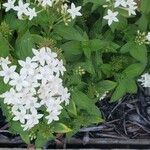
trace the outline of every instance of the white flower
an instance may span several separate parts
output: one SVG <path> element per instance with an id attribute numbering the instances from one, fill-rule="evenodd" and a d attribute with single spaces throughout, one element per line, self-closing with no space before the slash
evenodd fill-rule
<path id="1" fill-rule="evenodd" d="M 129 16 L 134 15 L 136 15 L 135 9 L 136 11 L 137 7 L 138 6 L 129 6 L 131 7 L 127 8 L 129 15 Z"/>
<path id="2" fill-rule="evenodd" d="M 4 70 L 0 71 L 0 76 L 4 77 L 4 83 L 7 84 L 8 83 L 10 79 L 12 79 L 15 74 L 16 66 L 11 66 L 10 68 L 6 65 L 2 65 L 2 69 Z"/>
<path id="3" fill-rule="evenodd" d="M 14 8 L 14 4 L 16 0 L 8 0 L 7 3 L 4 3 L 3 6 L 7 8 L 5 10 L 6 12 Z"/>
<path id="4" fill-rule="evenodd" d="M 46 84 L 48 81 L 52 81 L 54 76 L 53 75 L 53 71 L 52 73 L 50 69 L 48 69 L 48 66 L 43 66 L 45 67 L 40 67 L 39 70 L 39 74 L 36 75 L 36 77 L 37 79 L 42 81 L 42 84 Z"/>
<path id="5" fill-rule="evenodd" d="M 139 78 L 138 81 L 142 83 L 140 84 L 144 87 L 150 87 L 150 74 L 148 73 L 146 73 L 142 75 L 140 80 Z"/>
<path id="6" fill-rule="evenodd" d="M 25 103 L 25 107 L 26 109 L 30 109 L 31 112 L 36 109 L 42 106 L 41 105 L 41 104 L 38 103 L 37 98 L 33 97 L 28 98 L 30 99 L 26 99 Z"/>
<path id="7" fill-rule="evenodd" d="M 13 119 L 15 121 L 20 121 L 23 125 L 25 122 L 26 114 L 26 110 L 24 108 L 23 110 L 17 111 L 15 111 L 13 112 L 15 116 Z"/>
<path id="8" fill-rule="evenodd" d="M 21 91 L 23 87 L 25 87 L 29 86 L 29 84 L 25 79 L 26 77 L 18 74 L 16 73 L 13 78 L 10 82 L 9 84 L 12 86 L 15 86 L 17 91 Z"/>
<path id="9" fill-rule="evenodd" d="M 55 111 L 50 112 L 50 114 L 49 115 L 45 117 L 48 121 L 48 125 L 49 124 L 53 121 L 58 121 L 59 119 L 58 115 L 59 116 L 61 112 L 62 111 L 53 110 Z"/>
<path id="10" fill-rule="evenodd" d="M 150 33 L 149 31 L 146 37 L 146 38 L 150 43 Z"/>
<path id="11" fill-rule="evenodd" d="M 1 95 L 0 96 L 2 98 L 4 98 L 4 103 L 7 103 L 8 105 L 16 102 L 19 101 L 20 97 L 21 96 L 17 93 L 16 92 L 12 87 L 10 90 L 11 91 L 8 91 L 4 93 Z"/>
<path id="12" fill-rule="evenodd" d="M 124 0 L 115 0 L 114 7 L 122 6 L 125 7 L 127 6 L 127 2 Z"/>
<path id="13" fill-rule="evenodd" d="M 4 57 L 0 57 L 0 64 L 1 66 L 4 65 L 8 65 L 12 63 L 9 61 L 9 57 L 3 58 Z"/>
<path id="14" fill-rule="evenodd" d="M 26 123 L 28 127 L 28 129 L 32 128 L 33 126 L 39 123 L 39 119 L 42 118 L 43 114 L 38 114 L 36 110 L 32 111 L 32 114 L 28 114 L 24 117 L 27 119 L 27 123 Z"/>
<path id="15" fill-rule="evenodd" d="M 41 1 L 41 5 L 45 7 L 46 6 L 50 6 L 51 8 L 52 4 L 52 0 L 39 0 Z"/>
<path id="16" fill-rule="evenodd" d="M 52 98 L 51 98 L 48 103 L 48 100 L 46 104 L 47 108 L 48 113 L 49 112 L 57 110 L 61 110 L 62 108 L 61 104 L 60 106 L 61 102 L 59 98 L 56 99 Z"/>
<path id="17" fill-rule="evenodd" d="M 28 16 L 29 16 L 29 20 L 32 20 L 35 16 L 36 18 L 37 14 L 34 7 L 32 10 L 31 8 L 26 9 L 29 11 L 25 14 Z"/>
<path id="18" fill-rule="evenodd" d="M 48 56 L 47 57 L 45 48 L 41 48 L 40 51 L 36 50 L 37 49 L 32 49 L 34 55 L 35 55 L 32 59 L 33 61 L 37 61 L 38 62 L 43 66 L 44 66 Z"/>
<path id="19" fill-rule="evenodd" d="M 108 8 L 107 15 L 103 17 L 104 19 L 108 20 L 108 24 L 109 26 L 114 22 L 118 22 L 119 21 L 116 16 L 118 15 L 118 12 L 114 12 L 109 9 Z"/>
<path id="20" fill-rule="evenodd" d="M 127 7 L 126 8 L 129 14 L 129 16 L 134 15 L 136 15 L 136 12 L 135 12 L 137 8 L 137 3 L 133 0 L 127 0 L 126 5 L 127 3 Z"/>
<path id="21" fill-rule="evenodd" d="M 133 6 L 138 4 L 133 0 L 126 0 L 126 4 L 129 6 Z"/>
<path id="22" fill-rule="evenodd" d="M 63 63 L 62 59 L 61 61 L 57 60 L 57 67 L 55 68 L 58 74 L 59 72 L 62 76 L 66 70 L 63 64 Z"/>
<path id="23" fill-rule="evenodd" d="M 36 67 L 37 69 L 38 64 L 34 62 L 32 62 L 32 60 L 29 56 L 28 58 L 27 56 L 26 61 L 19 60 L 19 62 L 18 60 L 19 64 L 23 67 L 22 68 L 20 71 L 21 74 L 24 75 L 34 75 L 35 69 Z"/>
<path id="24" fill-rule="evenodd" d="M 27 15 L 28 13 L 27 7 L 28 8 L 29 7 L 29 3 L 25 3 L 25 5 L 22 0 L 19 0 L 18 5 L 19 6 L 16 6 L 13 8 L 16 12 L 17 10 L 17 15 L 19 19 L 22 19 L 22 15 Z"/>
<path id="25" fill-rule="evenodd" d="M 69 104 L 70 94 L 67 88 L 63 88 L 63 86 L 60 92 L 61 94 L 61 101 L 66 103 L 64 104 L 67 105 Z"/>
<path id="26" fill-rule="evenodd" d="M 81 16 L 83 15 L 79 12 L 81 8 L 81 6 L 75 7 L 75 4 L 73 3 L 71 3 L 71 8 L 67 10 L 70 15 L 71 15 L 72 19 L 73 19 L 77 16 Z"/>

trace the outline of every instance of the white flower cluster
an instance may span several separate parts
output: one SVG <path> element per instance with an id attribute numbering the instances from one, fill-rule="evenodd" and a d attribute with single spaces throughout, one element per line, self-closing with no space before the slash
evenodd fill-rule
<path id="1" fill-rule="evenodd" d="M 133 0 L 114 0 L 116 1 L 112 4 L 113 6 L 113 8 L 118 8 L 118 7 L 128 11 L 129 16 L 134 15 L 136 15 L 137 3 Z M 119 21 L 117 17 L 117 16 L 119 13 L 118 11 L 114 11 L 110 9 L 107 10 L 107 15 L 103 17 L 104 19 L 108 20 L 108 24 L 109 26 L 114 22 L 119 22 Z M 109 3 L 111 3 L 111 1 L 109 0 L 105 0 Z M 104 7 L 109 7 L 109 5 L 104 5 Z"/>
<path id="2" fill-rule="evenodd" d="M 23 0 L 19 0 L 17 4 L 18 5 L 15 5 L 16 1 L 17 0 L 8 0 L 7 2 L 2 5 L 7 8 L 5 10 L 6 12 L 12 9 L 16 11 L 17 13 L 17 15 L 19 19 L 23 19 L 23 16 L 26 16 L 30 19 L 28 20 L 32 20 L 35 16 L 36 18 L 37 14 L 35 10 L 35 8 L 30 8 L 29 5 L 31 4 L 27 3 L 24 3 Z"/>
<path id="3" fill-rule="evenodd" d="M 33 49 L 33 54 L 34 54 L 33 58 L 27 57 L 25 61 L 21 60 L 18 61 L 19 65 L 21 66 L 20 73 L 16 73 L 16 66 L 10 66 L 10 62 L 7 57 L 6 59 L 2 58 L 0 60 L 0 64 L 2 69 L 0 72 L 0 76 L 2 76 L 5 84 L 9 84 L 11 86 L 10 90 L 2 94 L 1 96 L 6 104 L 11 106 L 12 110 L 12 113 L 14 116 L 13 120 L 18 121 L 22 124 L 22 127 L 26 130 L 30 129 L 39 123 L 39 119 L 46 118 L 49 125 L 53 121 L 59 121 L 59 116 L 61 113 L 62 108 L 63 110 L 62 104 L 68 105 L 69 103 L 70 94 L 67 88 L 63 87 L 63 82 L 61 78 L 60 78 L 63 74 L 66 69 L 63 65 L 63 62 L 57 59 L 57 54 L 51 51 L 51 48 L 44 47 L 38 50 Z"/>
<path id="4" fill-rule="evenodd" d="M 139 78 L 138 81 L 142 83 L 140 84 L 144 87 L 150 87 L 150 74 L 148 73 L 146 73 L 142 75 L 140 80 Z"/>
<path id="5" fill-rule="evenodd" d="M 6 12 L 12 9 L 13 11 L 14 9 L 17 13 L 17 15 L 19 19 L 23 19 L 23 15 L 24 16 L 28 17 L 29 20 L 31 20 L 35 17 L 36 17 L 38 12 L 35 11 L 35 8 L 30 8 L 29 6 L 31 5 L 28 3 L 24 3 L 23 0 L 19 0 L 18 2 L 15 0 L 8 0 L 7 2 L 2 5 L 6 8 L 5 10 Z M 71 4 L 71 8 L 68 9 L 68 7 L 67 3 L 66 3 L 62 5 L 62 9 L 61 12 L 64 13 L 66 14 L 64 15 L 69 15 L 73 20 L 76 16 L 80 16 L 83 15 L 79 12 L 81 8 L 81 6 L 77 7 L 75 7 L 74 3 Z M 53 7 L 54 4 L 60 1 L 58 0 L 35 0 L 35 1 L 34 5 L 37 1 L 38 3 L 37 6 L 48 7 Z M 17 5 L 14 4 L 17 3 Z M 39 13 L 41 11 L 40 9 Z"/>

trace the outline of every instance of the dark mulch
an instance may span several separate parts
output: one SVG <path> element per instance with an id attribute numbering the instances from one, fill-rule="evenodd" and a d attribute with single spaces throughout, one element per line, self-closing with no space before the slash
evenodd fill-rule
<path id="1" fill-rule="evenodd" d="M 150 89 L 143 89 L 143 88 L 139 86 L 139 90 L 137 95 L 127 95 L 122 98 L 123 99 L 118 102 L 112 103 L 110 105 L 109 98 L 107 98 L 104 100 L 98 102 L 97 105 L 100 109 L 103 117 L 106 121 L 105 123 L 99 125 L 91 126 L 86 128 L 82 128 L 79 133 L 74 136 L 75 142 L 78 138 L 85 146 L 90 141 L 94 139 L 118 139 L 123 141 L 127 141 L 130 139 L 150 139 Z M 7 145 L 11 144 L 15 147 L 23 147 L 25 146 L 18 136 L 15 136 L 10 133 L 7 129 L 7 125 L 4 121 L 5 117 L 0 117 L 0 147 L 10 147 Z M 60 147 L 65 145 L 65 147 L 67 143 L 64 139 L 62 144 L 61 140 L 57 140 L 57 142 L 53 143 L 53 147 L 57 143 Z M 47 143 L 47 145 L 45 145 L 45 148 L 50 146 L 51 143 Z M 2 112 L 0 110 L 0 116 L 2 116 Z"/>

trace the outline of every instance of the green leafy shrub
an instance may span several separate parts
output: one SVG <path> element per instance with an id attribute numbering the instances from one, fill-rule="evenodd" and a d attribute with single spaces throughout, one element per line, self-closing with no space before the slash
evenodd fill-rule
<path id="1" fill-rule="evenodd" d="M 81 127 L 100 123 L 104 121 L 99 110 L 96 106 L 96 102 L 102 99 L 106 96 L 110 96 L 110 102 L 118 101 L 127 93 L 137 93 L 137 80 L 142 73 L 149 71 L 149 67 L 150 21 L 150 13 L 149 9 L 150 5 L 150 0 L 144 0 L 139 1 L 129 0 L 78 0 L 74 1 L 58 0 L 51 0 L 47 1 L 43 0 L 27 0 L 23 2 L 22 0 L 9 0 L 1 2 L 0 11 L 0 56 L 1 72 L 6 69 L 2 66 L 10 62 L 16 66 L 16 72 L 19 73 L 22 69 L 17 60 L 27 61 L 27 58 L 34 58 L 33 49 L 49 48 L 56 55 L 58 60 L 62 62 L 66 69 L 65 73 L 61 77 L 63 85 L 68 89 L 71 96 L 68 101 L 68 106 L 63 103 L 59 105 L 63 108 L 57 119 L 48 124 L 47 120 L 40 118 L 36 125 L 24 131 L 21 125 L 20 120 L 14 121 L 14 115 L 12 111 L 12 104 L 5 103 L 3 92 L 4 93 L 10 89 L 10 81 L 6 82 L 4 74 L 0 77 L 1 86 L 0 90 L 1 98 L 1 107 L 9 125 L 9 130 L 16 134 L 20 134 L 22 139 L 27 143 L 34 142 L 37 148 L 43 146 L 47 140 L 55 139 L 55 135 L 58 133 L 66 134 L 66 137 L 70 137 L 76 133 Z M 45 115 L 47 114 L 45 108 L 41 107 L 36 111 Z M 148 76 L 147 73 L 140 81 L 146 80 Z M 48 61 L 53 61 L 49 57 Z M 42 77 L 39 82 L 42 83 Z M 59 94 L 53 97 L 59 97 Z"/>

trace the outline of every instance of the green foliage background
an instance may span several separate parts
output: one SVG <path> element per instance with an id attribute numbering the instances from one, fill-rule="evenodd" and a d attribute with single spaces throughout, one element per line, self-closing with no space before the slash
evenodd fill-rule
<path id="1" fill-rule="evenodd" d="M 54 133 L 66 133 L 67 137 L 70 137 L 76 133 L 81 127 L 99 123 L 103 121 L 100 111 L 95 104 L 104 93 L 108 90 L 111 96 L 110 102 L 114 102 L 119 100 L 127 93 L 137 93 L 137 78 L 144 72 L 149 71 L 150 46 L 143 44 L 139 45 L 135 40 L 137 34 L 137 30 L 144 32 L 150 31 L 150 0 L 141 0 L 136 16 L 132 18 L 127 18 L 125 12 L 120 10 L 121 15 L 119 19 L 119 23 L 114 23 L 109 27 L 103 19 L 106 10 L 102 6 L 105 2 L 105 0 L 77 0 L 75 1 L 71 0 L 78 5 L 82 5 L 82 17 L 78 17 L 75 21 L 66 26 L 62 23 L 56 24 L 57 20 L 61 15 L 52 9 L 45 10 L 32 21 L 24 20 L 18 20 L 15 13 L 12 11 L 5 13 L 1 7 L 0 14 L 0 56 L 3 57 L 10 56 L 13 63 L 16 64 L 18 59 L 24 59 L 28 56 L 32 56 L 32 48 L 37 47 L 48 46 L 58 53 L 60 58 L 64 60 L 67 71 L 64 77 L 64 83 L 70 90 L 72 96 L 69 104 L 60 116 L 60 120 L 49 125 L 43 120 L 36 127 L 25 133 L 18 122 L 12 121 L 12 116 L 10 111 L 10 107 L 6 106 L 1 99 L 1 106 L 11 131 L 16 134 L 20 134 L 22 138 L 26 143 L 30 143 L 32 139 L 37 147 L 41 147 L 46 141 L 55 138 Z M 0 78 L 0 93 L 5 92 L 9 87 L 5 85 Z"/>

